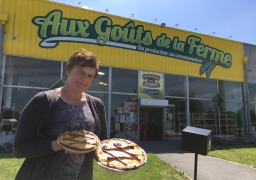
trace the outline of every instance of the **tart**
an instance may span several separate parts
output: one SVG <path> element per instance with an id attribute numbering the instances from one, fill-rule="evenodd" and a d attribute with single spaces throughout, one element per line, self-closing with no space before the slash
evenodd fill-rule
<path id="1" fill-rule="evenodd" d="M 68 131 L 62 134 L 57 138 L 57 142 L 63 147 L 67 150 L 72 150 L 85 152 L 83 151 L 90 151 L 95 149 L 99 146 L 100 142 L 99 138 L 93 133 L 89 131 L 81 130 L 75 130 L 73 131 Z"/>
<path id="2" fill-rule="evenodd" d="M 113 138 L 111 139 L 107 139 L 101 142 L 99 147 L 95 150 L 95 155 L 99 165 L 110 170 L 118 171 L 122 171 L 138 169 L 146 163 L 147 157 L 145 151 L 139 146 L 133 142 L 125 139 Z"/>

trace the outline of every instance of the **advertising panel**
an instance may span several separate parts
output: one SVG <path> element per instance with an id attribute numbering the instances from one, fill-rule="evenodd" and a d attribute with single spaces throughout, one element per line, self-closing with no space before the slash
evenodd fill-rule
<path id="1" fill-rule="evenodd" d="M 162 99 L 164 98 L 163 93 L 164 87 L 163 74 L 161 73 L 151 72 L 143 71 L 139 71 L 139 98 L 146 99 Z"/>

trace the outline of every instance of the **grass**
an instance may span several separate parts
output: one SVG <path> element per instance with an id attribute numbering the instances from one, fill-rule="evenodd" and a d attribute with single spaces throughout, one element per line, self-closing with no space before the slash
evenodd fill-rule
<path id="1" fill-rule="evenodd" d="M 137 170 L 129 172 L 115 172 L 107 170 L 101 167 L 94 160 L 94 180 L 103 180 L 101 179 L 108 180 L 135 180 L 147 179 L 168 180 L 170 179 L 175 180 L 186 180 L 190 179 L 185 176 L 185 175 L 181 173 L 176 169 L 160 159 L 155 155 L 151 153 L 147 153 L 147 163 L 141 168 Z M 12 180 L 14 179 L 17 172 L 24 160 L 25 159 L 20 159 L 14 158 L 12 154 L 10 153 L 0 153 L 0 166 L 1 164 L 0 173 L 0 180 Z"/>
<path id="2" fill-rule="evenodd" d="M 0 180 L 13 180 L 20 167 L 24 160 L 25 159 L 20 159 L 14 158 L 12 153 L 0 153 Z"/>
<path id="3" fill-rule="evenodd" d="M 113 172 L 105 169 L 101 167 L 94 161 L 94 180 L 132 180 L 130 179 L 137 180 L 146 179 L 169 180 L 169 179 L 176 180 L 189 180 L 186 176 L 176 169 L 167 163 L 163 161 L 155 155 L 151 153 L 147 153 L 147 163 L 141 168 L 135 171 L 127 172 Z M 213 144 L 212 148 L 208 154 L 208 156 L 211 156 L 234 162 L 255 168 L 256 168 L 256 144 L 247 144 L 225 145 L 217 145 Z M 11 153 L 0 153 L 0 180 L 13 180 L 24 159 L 20 159 L 14 158 Z"/>
<path id="4" fill-rule="evenodd" d="M 230 161 L 248 166 L 255 168 L 256 168 L 256 144 L 238 144 L 234 145 L 213 145 L 212 148 L 208 154 L 208 156 L 211 156 L 219 158 Z"/>

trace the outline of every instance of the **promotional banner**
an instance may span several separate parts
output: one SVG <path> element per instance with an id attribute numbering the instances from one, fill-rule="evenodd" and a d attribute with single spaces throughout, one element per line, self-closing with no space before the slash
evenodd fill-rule
<path id="1" fill-rule="evenodd" d="M 144 71 L 139 71 L 139 98 L 148 99 L 163 99 L 163 92 L 164 88 L 163 73 L 150 72 Z"/>

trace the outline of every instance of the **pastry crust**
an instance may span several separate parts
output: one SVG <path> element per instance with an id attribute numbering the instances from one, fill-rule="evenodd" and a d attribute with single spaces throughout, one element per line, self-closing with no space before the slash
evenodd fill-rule
<path id="1" fill-rule="evenodd" d="M 60 135 L 57 139 L 60 144 L 65 147 L 74 150 L 81 151 L 85 151 L 94 149 L 98 147 L 100 143 L 100 141 L 98 137 L 93 133 L 89 131 L 81 130 L 75 130 L 73 131 L 68 131 Z"/>
<path id="2" fill-rule="evenodd" d="M 111 138 L 113 139 L 108 139 L 101 142 L 99 147 L 95 150 L 95 153 L 98 163 L 104 167 L 109 168 L 116 170 L 129 170 L 136 169 L 144 165 L 146 161 L 146 154 L 144 150 L 139 146 L 133 142 L 132 142 L 128 140 L 116 138 Z"/>

